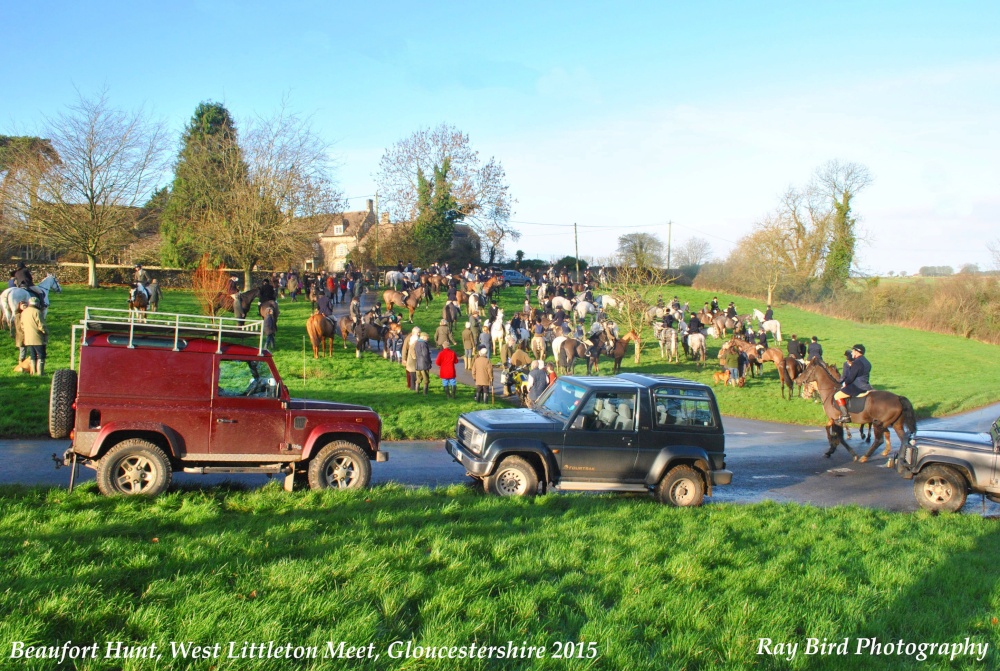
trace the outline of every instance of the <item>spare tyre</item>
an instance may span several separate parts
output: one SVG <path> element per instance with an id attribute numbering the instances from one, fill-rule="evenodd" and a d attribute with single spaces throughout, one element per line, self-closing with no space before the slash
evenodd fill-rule
<path id="1" fill-rule="evenodd" d="M 54 372 L 50 390 L 49 419 L 49 432 L 52 438 L 57 439 L 67 438 L 74 426 L 75 420 L 75 413 L 72 406 L 75 401 L 77 389 L 77 375 L 74 369 L 59 369 Z"/>

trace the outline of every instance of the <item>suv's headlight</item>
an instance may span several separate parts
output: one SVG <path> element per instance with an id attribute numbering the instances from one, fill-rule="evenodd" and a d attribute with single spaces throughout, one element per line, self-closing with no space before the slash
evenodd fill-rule
<path id="1" fill-rule="evenodd" d="M 480 455 L 483 450 L 486 436 L 485 432 L 476 430 L 469 443 L 470 451 Z"/>

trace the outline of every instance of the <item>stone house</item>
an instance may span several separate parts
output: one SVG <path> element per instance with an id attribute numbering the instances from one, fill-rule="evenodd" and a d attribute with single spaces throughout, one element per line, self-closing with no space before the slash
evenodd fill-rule
<path id="1" fill-rule="evenodd" d="M 313 270 L 323 269 L 330 272 L 339 272 L 344 269 L 348 255 L 351 250 L 355 249 L 373 227 L 378 219 L 373 200 L 367 199 L 365 210 L 345 212 L 340 214 L 326 216 L 327 222 L 314 245 L 314 258 L 306 261 L 306 269 Z M 388 216 L 383 214 L 381 224 L 388 225 Z"/>

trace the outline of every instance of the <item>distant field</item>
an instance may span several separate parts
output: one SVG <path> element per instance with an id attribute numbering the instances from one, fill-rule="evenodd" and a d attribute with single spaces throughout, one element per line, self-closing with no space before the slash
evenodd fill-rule
<path id="1" fill-rule="evenodd" d="M 891 326 L 860 324 L 779 305 L 775 309 L 786 339 L 794 332 L 802 338 L 818 335 L 829 360 L 840 363 L 843 351 L 859 341 L 866 344 L 873 367 L 873 386 L 909 396 L 920 416 L 942 416 L 1000 401 L 1000 349 L 994 346 L 946 335 Z M 403 368 L 368 353 L 359 363 L 351 346 L 345 351 L 338 339 L 333 358 L 313 360 L 310 349 L 303 368 L 304 323 L 311 309 L 307 300 L 293 304 L 284 299 L 275 356 L 280 371 L 293 394 L 370 405 L 383 415 L 385 436 L 390 439 L 443 437 L 451 434 L 459 413 L 476 408 L 468 389 L 462 401 L 447 401 L 433 383 L 430 397 L 417 399 L 406 392 Z M 0 415 L 0 436 L 43 435 L 47 429 L 48 377 L 40 379 L 10 373 L 17 356 L 12 340 L 0 335 L 0 403 L 7 411 Z M 716 387 L 720 407 L 726 415 L 804 424 L 819 424 L 824 416 L 819 405 L 799 399 L 782 401 L 775 369 L 767 363 L 763 379 L 749 379 L 744 389 Z M 51 332 L 48 372 L 69 365 L 69 325 L 81 318 L 84 305 L 124 307 L 125 290 L 121 288 L 92 290 L 78 286 L 66 286 L 63 293 L 53 296 L 49 317 Z M 630 349 L 622 369 L 679 376 L 711 384 L 711 375 L 717 368 L 717 353 L 722 341 L 709 339 L 708 362 L 703 370 L 684 360 L 679 364 L 661 363 L 657 346 L 647 328 L 640 366 L 634 366 Z M 711 299 L 712 292 L 668 286 L 648 290 L 652 302 L 660 292 L 668 300 L 675 294 L 695 307 Z M 198 311 L 191 293 L 182 291 L 167 291 L 160 307 L 166 311 Z M 427 308 L 417 309 L 416 324 L 433 333 L 440 316 L 440 299 Z M 519 288 L 507 289 L 500 302 L 508 315 L 522 306 L 524 294 Z M 764 305 L 759 301 L 717 293 L 723 305 L 733 299 L 742 313 Z M 136 395 L 142 394 L 142 380 L 136 380 Z M 604 360 L 603 371 L 610 371 L 610 360 Z M 586 370 L 581 362 L 576 371 Z"/>

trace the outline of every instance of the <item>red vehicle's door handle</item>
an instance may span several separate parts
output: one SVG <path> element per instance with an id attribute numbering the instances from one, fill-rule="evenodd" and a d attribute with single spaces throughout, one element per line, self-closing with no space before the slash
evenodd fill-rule
<path id="1" fill-rule="evenodd" d="M 237 420 L 225 418 L 218 418 L 216 423 L 237 423 Z"/>

